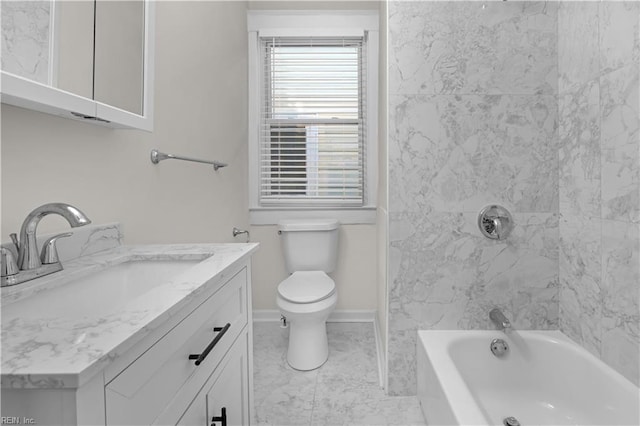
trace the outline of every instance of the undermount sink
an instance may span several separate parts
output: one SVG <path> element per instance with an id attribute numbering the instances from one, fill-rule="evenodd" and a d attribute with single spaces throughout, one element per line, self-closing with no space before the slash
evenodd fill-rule
<path id="1" fill-rule="evenodd" d="M 61 282 L 55 286 L 36 292 L 25 299 L 3 306 L 2 317 L 41 318 L 66 318 L 84 316 L 93 317 L 117 311 L 117 309 L 167 283 L 205 258 L 181 260 L 154 260 L 150 259 L 134 260 L 126 260 L 101 269 L 88 271 L 84 274 L 77 274 Z"/>

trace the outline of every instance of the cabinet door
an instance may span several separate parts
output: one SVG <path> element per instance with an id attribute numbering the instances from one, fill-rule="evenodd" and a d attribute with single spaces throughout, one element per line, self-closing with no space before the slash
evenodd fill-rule
<path id="1" fill-rule="evenodd" d="M 234 347 L 228 355 L 225 365 L 214 380 L 206 395 L 207 415 L 210 422 L 215 417 L 220 419 L 224 407 L 227 426 L 249 425 L 248 372 L 247 333 L 239 337 Z M 223 422 L 219 420 L 209 424 L 217 426 L 223 426 Z"/>
<path id="2" fill-rule="evenodd" d="M 205 425 L 210 426 L 232 426 L 249 424 L 248 355 L 248 335 L 246 329 L 238 338 L 198 395 L 176 425 L 185 426 Z M 223 412 L 223 407 L 226 420 L 224 424 L 221 419 Z M 215 416 L 218 420 L 212 421 Z"/>
<path id="3" fill-rule="evenodd" d="M 208 422 L 206 411 L 206 401 L 205 397 L 199 394 L 189 407 L 187 411 L 183 415 L 178 422 L 176 426 L 207 426 L 211 423 Z"/>

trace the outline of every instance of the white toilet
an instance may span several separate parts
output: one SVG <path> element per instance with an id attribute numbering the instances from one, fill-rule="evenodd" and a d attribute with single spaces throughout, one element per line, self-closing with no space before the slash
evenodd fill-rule
<path id="1" fill-rule="evenodd" d="M 286 268 L 292 274 L 278 285 L 277 304 L 281 312 L 286 318 L 290 328 L 287 358 L 290 367 L 299 370 L 310 370 L 320 367 L 328 358 L 328 348 L 326 328 L 326 320 L 336 306 L 337 298 L 335 283 L 326 273 L 334 271 L 337 257 L 338 233 L 339 223 L 335 220 L 308 220 L 304 221 L 283 221 L 279 223 L 279 233 L 282 239 Z"/>

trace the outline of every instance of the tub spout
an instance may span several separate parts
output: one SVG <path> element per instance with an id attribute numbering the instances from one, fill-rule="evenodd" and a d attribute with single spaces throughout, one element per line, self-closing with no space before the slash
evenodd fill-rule
<path id="1" fill-rule="evenodd" d="M 489 316 L 492 322 L 502 331 L 507 332 L 511 330 L 511 326 L 510 322 L 502 312 L 499 308 L 495 308 L 490 311 Z"/>

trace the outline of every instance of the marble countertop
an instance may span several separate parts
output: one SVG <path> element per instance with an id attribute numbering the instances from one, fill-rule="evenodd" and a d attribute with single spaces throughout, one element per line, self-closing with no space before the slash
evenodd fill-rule
<path id="1" fill-rule="evenodd" d="M 207 297 L 222 285 L 235 267 L 257 249 L 258 243 L 230 244 L 191 244 L 122 246 L 65 262 L 63 271 L 22 284 L 2 289 L 2 337 L 1 383 L 3 388 L 75 388 L 79 387 L 199 297 Z M 111 309 L 100 309 L 101 300 L 90 300 L 79 292 L 75 298 L 62 299 L 51 297 L 57 289 L 74 281 L 80 286 L 82 277 L 124 262 L 145 261 L 191 260 L 194 264 L 164 283 L 116 305 Z"/>

